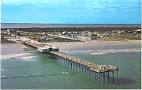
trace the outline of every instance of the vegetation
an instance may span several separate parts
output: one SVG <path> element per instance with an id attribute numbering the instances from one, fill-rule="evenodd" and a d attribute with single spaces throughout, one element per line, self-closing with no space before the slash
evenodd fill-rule
<path id="1" fill-rule="evenodd" d="M 19 36 L 23 36 L 42 42 L 80 42 L 80 40 L 75 40 L 73 39 L 78 39 L 77 36 L 87 36 L 96 35 L 96 40 L 108 40 L 112 41 L 117 40 L 141 40 L 141 32 L 140 27 L 136 26 L 124 26 L 126 27 L 120 26 L 119 27 L 113 26 L 115 27 L 111 26 L 113 27 L 58 27 L 38 28 L 40 27 L 34 28 L 22 28 L 8 29 L 12 33 Z M 1 37 L 1 42 L 9 42 L 4 39 L 2 34 Z M 61 37 L 58 36 L 62 35 L 66 36 L 65 38 Z M 7 31 L 7 29 L 4 29 L 2 27 L 2 31 Z M 66 32 L 66 34 L 61 33 L 63 32 Z M 68 39 L 66 37 L 72 37 Z"/>

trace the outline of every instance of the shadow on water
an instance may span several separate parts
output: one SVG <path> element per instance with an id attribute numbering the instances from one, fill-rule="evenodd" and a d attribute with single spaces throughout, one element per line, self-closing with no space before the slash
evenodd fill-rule
<path id="1" fill-rule="evenodd" d="M 110 77 L 109 82 L 110 83 L 117 85 L 125 85 L 135 83 L 137 82 L 133 80 L 128 78 L 114 78 L 114 79 Z M 115 83 L 114 80 L 117 80 Z"/>
<path id="2" fill-rule="evenodd" d="M 38 53 L 40 52 L 36 53 L 36 55 L 37 53 L 40 58 L 43 58 L 48 59 L 46 58 L 50 59 L 54 59 L 54 60 L 58 59 L 58 57 L 52 54 L 48 53 Z"/>

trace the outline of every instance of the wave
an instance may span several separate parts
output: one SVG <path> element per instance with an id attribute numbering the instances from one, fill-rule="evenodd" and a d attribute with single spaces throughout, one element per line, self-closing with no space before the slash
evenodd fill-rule
<path id="1" fill-rule="evenodd" d="M 69 74 L 69 72 L 60 72 L 63 74 Z"/>
<path id="2" fill-rule="evenodd" d="M 7 69 L 0 68 L 1 71 L 5 71 Z"/>
<path id="3" fill-rule="evenodd" d="M 1 55 L 1 59 L 14 59 L 28 61 L 32 61 L 32 57 L 33 58 L 37 56 L 32 56 L 31 54 L 27 53 L 22 53 L 20 54 L 13 54 Z"/>
<path id="4" fill-rule="evenodd" d="M 24 56 L 19 58 L 22 60 L 27 61 L 34 61 L 31 59 L 37 56 Z"/>
<path id="5" fill-rule="evenodd" d="M 127 53 L 132 52 L 141 52 L 141 49 L 139 48 L 137 49 L 116 49 L 102 50 L 96 50 L 93 52 L 88 53 L 94 55 L 99 55 L 113 53 L 118 53 L 123 52 Z"/>
<path id="6" fill-rule="evenodd" d="M 2 76 L 1 79 L 6 79 L 11 78 L 15 79 L 20 78 L 24 78 L 31 77 L 40 76 L 40 77 L 44 75 L 42 74 L 32 74 L 30 75 L 21 75 L 17 76 L 19 75 L 15 76 L 17 75 L 13 76 Z"/>
<path id="7" fill-rule="evenodd" d="M 26 78 L 30 77 L 28 78 L 33 77 L 42 77 L 48 75 L 58 75 L 65 74 L 69 74 L 69 72 L 61 72 L 59 73 L 55 73 L 41 74 L 32 74 L 28 75 L 28 74 L 23 75 L 19 75 L 9 76 L 1 76 L 1 79 L 7 79 L 12 78 L 13 79 L 22 78 Z"/>
<path id="8" fill-rule="evenodd" d="M 17 65 L 13 66 L 5 66 L 2 68 L 10 69 L 21 68 L 25 68 L 34 67 L 38 67 L 38 65 L 29 65 L 31 66 L 27 65 Z"/>

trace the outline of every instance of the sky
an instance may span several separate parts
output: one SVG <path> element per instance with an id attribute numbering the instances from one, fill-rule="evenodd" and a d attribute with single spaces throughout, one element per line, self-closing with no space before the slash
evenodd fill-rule
<path id="1" fill-rule="evenodd" d="M 140 0 L 4 0 L 2 1 L 1 14 L 1 22 L 4 23 L 39 23 L 58 24 L 140 24 L 141 17 L 140 13 Z"/>

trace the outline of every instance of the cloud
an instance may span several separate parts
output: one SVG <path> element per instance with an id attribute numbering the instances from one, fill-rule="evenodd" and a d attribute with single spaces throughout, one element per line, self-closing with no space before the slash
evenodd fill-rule
<path id="1" fill-rule="evenodd" d="M 63 4 L 61 5 L 65 4 L 65 5 L 69 4 L 68 0 L 3 0 L 2 3 L 2 4 L 7 5 L 38 5 L 36 6 L 45 5 L 43 4 L 48 5 L 50 5 Z M 47 5 L 47 7 L 48 7 L 48 6 Z"/>
<path id="2" fill-rule="evenodd" d="M 110 8 L 107 10 L 111 11 L 115 11 L 115 8 Z"/>
<path id="3" fill-rule="evenodd" d="M 134 18 L 135 19 L 136 16 L 138 19 L 134 21 L 138 21 L 139 18 L 139 12 L 138 14 L 139 7 L 140 5 L 139 0 L 3 0 L 2 5 L 2 20 L 6 22 L 42 22 L 61 23 L 66 23 L 64 22 L 73 23 L 82 23 L 84 22 L 88 23 L 95 22 L 93 23 L 105 22 L 110 23 L 108 22 L 113 22 L 115 17 L 117 16 L 119 21 L 121 22 L 123 20 L 130 22 L 131 21 L 132 23 Z M 133 13 L 128 14 L 126 13 L 131 12 Z"/>
<path id="4" fill-rule="evenodd" d="M 37 2 L 38 1 L 39 3 L 39 0 L 3 0 L 2 3 L 7 4 L 13 4 L 16 3 L 14 4 L 26 3 Z M 48 0 L 46 0 L 46 1 L 47 1 Z"/>
<path id="5" fill-rule="evenodd" d="M 108 8 L 108 9 L 112 7 L 112 8 L 123 7 L 121 8 L 127 7 L 134 6 L 135 3 L 141 1 L 139 0 L 3 0 L 2 3 L 4 5 L 20 5 L 18 6 L 24 5 L 22 6 L 26 5 L 24 6 L 28 5 L 33 6 L 33 5 L 40 8 L 59 8 L 57 7 L 62 8 L 60 7 L 70 9 L 81 10 L 79 9 L 88 10 L 92 10 L 90 11 L 94 10 L 97 11 Z"/>

